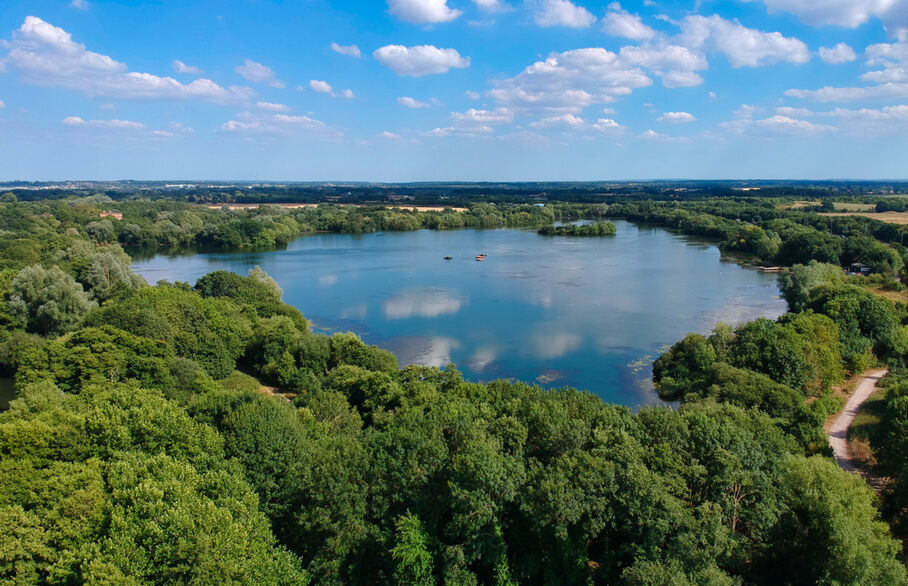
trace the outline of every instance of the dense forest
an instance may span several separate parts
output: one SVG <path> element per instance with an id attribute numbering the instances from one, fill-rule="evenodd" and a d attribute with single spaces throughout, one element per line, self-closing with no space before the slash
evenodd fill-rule
<path id="1" fill-rule="evenodd" d="M 905 269 L 900 229 L 870 220 L 785 211 L 761 199 L 532 205 L 473 204 L 465 211 L 414 212 L 371 207 L 216 209 L 163 200 L 111 200 L 105 196 L 16 202 L 14 195 L 0 197 L 0 367 L 15 380 L 16 398 L 0 418 L 0 580 L 18 584 L 342 584 L 905 584 L 900 538 L 907 537 L 908 375 L 902 374 L 908 349 L 908 311 L 842 276 L 841 264 L 865 262 L 888 284 Z M 561 221 L 611 218 L 654 223 L 718 240 L 724 248 L 792 268 L 779 281 L 792 313 L 731 328 L 720 323 L 710 336 L 688 335 L 656 361 L 653 374 L 660 395 L 675 405 L 631 411 L 585 392 L 504 381 L 480 384 L 464 380 L 457 368 L 401 367 L 393 355 L 347 334 L 313 334 L 302 312 L 283 303 L 279 286 L 263 271 L 210 273 L 195 283 L 146 283 L 130 270 L 129 249 L 278 247 L 307 232 L 522 227 L 537 229 Z M 880 500 L 860 477 L 843 472 L 829 457 L 822 423 L 842 405 L 830 390 L 846 376 L 879 362 L 895 369 L 875 444 L 893 482 Z"/>

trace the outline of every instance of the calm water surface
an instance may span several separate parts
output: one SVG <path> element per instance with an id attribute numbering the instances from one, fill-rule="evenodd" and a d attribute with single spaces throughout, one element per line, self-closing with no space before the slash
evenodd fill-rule
<path id="1" fill-rule="evenodd" d="M 159 256 L 134 262 L 133 269 L 152 283 L 162 279 L 193 282 L 208 272 L 227 269 L 244 275 L 256 264 L 276 279 L 284 291 L 284 301 L 299 308 L 321 331 L 354 331 L 367 342 L 392 350 L 403 364 L 414 363 L 442 366 L 454 361 L 470 380 L 519 379 L 549 387 L 572 386 L 597 393 L 606 401 L 633 406 L 657 402 L 650 379 L 652 359 L 689 332 L 707 333 L 719 321 L 735 324 L 761 316 L 776 317 L 786 310 L 773 276 L 721 260 L 719 248 L 656 228 L 645 228 L 618 220 L 618 236 L 600 238 L 547 238 L 525 230 L 471 230 L 305 236 L 278 251 Z M 483 263 L 473 260 L 479 252 L 489 255 Z"/>

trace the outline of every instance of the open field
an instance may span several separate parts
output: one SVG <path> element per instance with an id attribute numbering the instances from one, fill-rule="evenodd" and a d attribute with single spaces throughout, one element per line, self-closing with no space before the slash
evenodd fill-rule
<path id="1" fill-rule="evenodd" d="M 210 209 L 219 209 L 226 205 L 230 210 L 249 209 L 254 209 L 260 206 L 269 206 L 293 209 L 316 207 L 324 204 L 314 203 L 257 203 L 253 204 L 205 204 Z M 449 209 L 459 212 L 467 211 L 467 208 L 463 207 L 429 206 L 405 205 L 385 205 L 385 209 L 404 209 L 423 212 L 434 211 L 442 211 Z M 363 204 L 332 204 L 340 206 L 349 206 L 366 207 Z"/>
<path id="2" fill-rule="evenodd" d="M 873 213 L 863 212 L 833 212 L 821 213 L 821 215 L 832 216 L 860 216 L 878 220 L 888 223 L 899 225 L 908 225 L 908 212 L 890 212 Z"/>
<path id="3" fill-rule="evenodd" d="M 876 208 L 876 204 L 872 203 L 864 204 L 856 203 L 834 202 L 834 207 L 837 212 L 873 212 Z"/>

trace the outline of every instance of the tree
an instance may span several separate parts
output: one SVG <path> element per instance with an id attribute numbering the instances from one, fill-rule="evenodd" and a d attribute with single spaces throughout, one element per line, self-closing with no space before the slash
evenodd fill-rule
<path id="1" fill-rule="evenodd" d="M 403 586 L 430 586 L 434 584 L 432 556 L 428 550 L 428 537 L 424 530 L 418 517 L 409 512 L 399 517 L 396 523 L 396 536 L 395 545 L 390 552 L 395 562 L 394 577 L 396 584 Z"/>
<path id="2" fill-rule="evenodd" d="M 39 265 L 34 265 L 22 269 L 10 285 L 10 296 L 8 306 L 11 314 L 21 326 L 30 331 L 45 335 L 59 335 L 74 328 L 86 313 L 97 305 L 89 297 L 81 285 L 57 267 L 46 269 Z"/>
<path id="3" fill-rule="evenodd" d="M 92 256 L 83 281 L 89 288 L 94 298 L 100 302 L 119 294 L 135 290 L 147 285 L 144 279 L 132 271 L 128 264 L 116 255 L 108 252 L 102 252 Z"/>
<path id="4" fill-rule="evenodd" d="M 799 312 L 806 308 L 811 290 L 820 285 L 827 284 L 840 284 L 843 279 L 842 269 L 837 265 L 820 263 L 814 260 L 806 265 L 798 264 L 779 276 L 779 286 L 783 297 L 788 304 L 790 312 Z"/>

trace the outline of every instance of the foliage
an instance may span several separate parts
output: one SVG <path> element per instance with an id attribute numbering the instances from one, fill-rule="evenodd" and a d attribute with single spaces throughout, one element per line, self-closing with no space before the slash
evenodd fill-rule
<path id="1" fill-rule="evenodd" d="M 8 304 L 10 314 L 19 325 L 29 331 L 45 335 L 57 335 L 72 329 L 79 321 L 95 304 L 91 301 L 81 285 L 57 267 L 46 269 L 39 265 L 34 265 L 22 269 L 11 283 Z"/>

